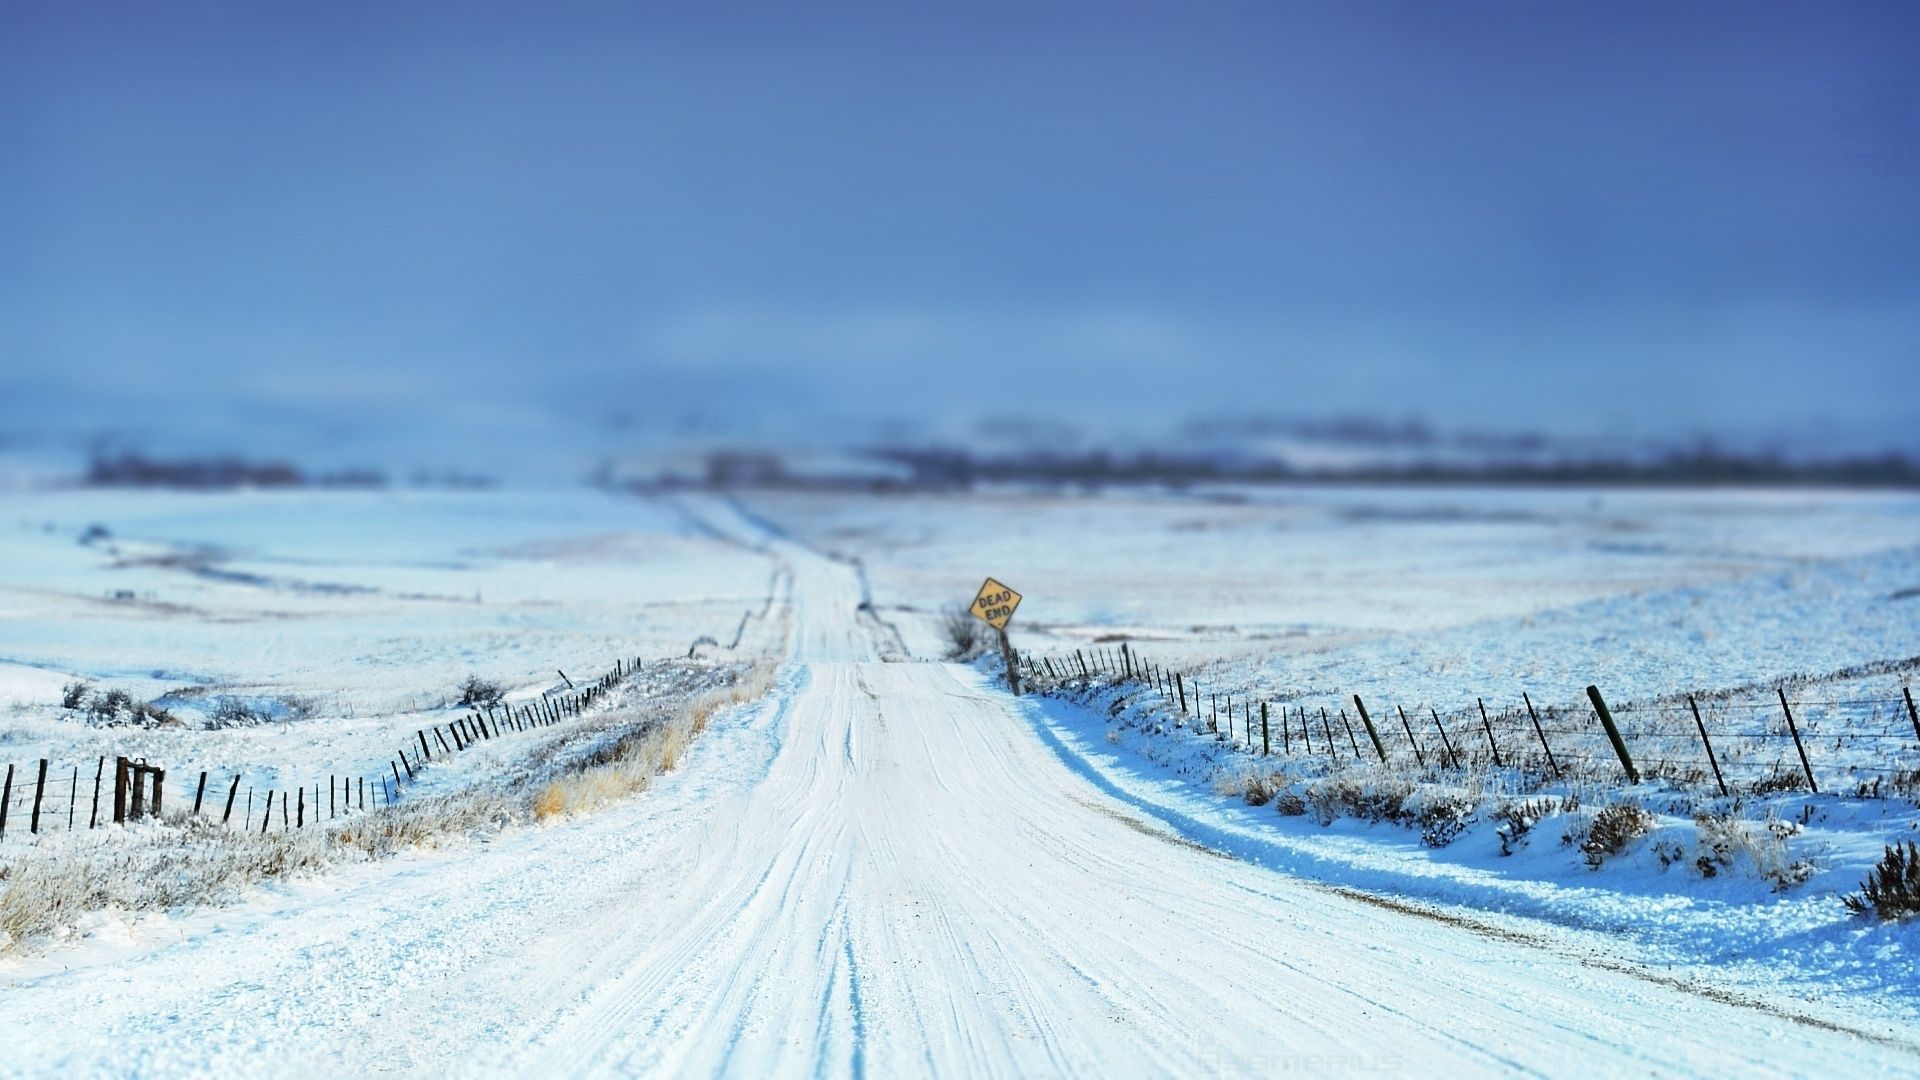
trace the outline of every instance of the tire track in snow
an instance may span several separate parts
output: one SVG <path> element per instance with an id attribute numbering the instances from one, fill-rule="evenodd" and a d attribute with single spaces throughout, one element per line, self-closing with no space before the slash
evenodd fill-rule
<path id="1" fill-rule="evenodd" d="M 1180 1075 L 1349 1069 L 1520 1074 L 1675 1072 L 1763 1077 L 1829 1071 L 1838 1061 L 1865 1076 L 1920 1071 L 1920 1055 L 1729 1005 L 1555 954 L 1354 900 L 1245 860 L 1219 857 L 1177 822 L 1120 798 L 1062 755 L 1024 711 L 967 668 L 874 662 L 845 568 L 774 539 L 794 570 L 793 659 L 771 701 L 716 719 L 679 769 L 638 799 L 595 818 L 505 835 L 493 844 L 369 867 L 272 912 L 231 912 L 220 928 L 116 966 L 47 977 L 0 1000 L 0 1037 L 50 1026 L 33 1045 L 62 1047 L 8 1066 L 39 1072 L 177 1073 L 266 1067 L 567 1075 L 1044 1074 Z M 122 994 L 126 979 L 172 988 L 158 1005 Z"/>

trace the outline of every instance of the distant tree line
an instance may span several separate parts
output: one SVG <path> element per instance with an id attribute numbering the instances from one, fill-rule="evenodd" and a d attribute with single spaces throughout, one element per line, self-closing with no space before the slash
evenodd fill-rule
<path id="1" fill-rule="evenodd" d="M 1301 469 L 1276 460 L 1245 460 L 1148 452 L 1122 455 L 1101 451 L 1066 453 L 1041 451 L 991 456 L 950 449 L 886 448 L 874 451 L 876 457 L 907 467 L 913 479 L 907 486 L 922 489 L 964 489 L 983 482 L 1029 482 L 1086 485 L 1183 485 L 1224 482 L 1281 482 L 1569 485 L 1611 484 L 1657 486 L 1732 485 L 1782 485 L 1905 488 L 1920 487 L 1920 465 L 1899 453 L 1808 461 L 1790 460 L 1774 454 L 1740 454 L 1708 449 L 1685 450 L 1646 460 L 1592 458 L 1539 462 L 1450 463 L 1436 462 Z"/>
<path id="2" fill-rule="evenodd" d="M 370 469 L 351 469 L 312 475 L 284 462 L 253 462 L 231 456 L 158 460 L 133 451 L 114 455 L 93 455 L 84 481 L 90 486 L 202 489 L 225 489 L 241 487 L 287 488 L 296 487 L 383 487 L 388 482 L 384 474 Z"/>

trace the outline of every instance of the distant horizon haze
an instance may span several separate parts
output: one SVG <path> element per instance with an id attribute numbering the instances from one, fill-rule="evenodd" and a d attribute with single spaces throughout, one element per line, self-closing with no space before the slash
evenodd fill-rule
<path id="1" fill-rule="evenodd" d="M 1439 428 L 1680 444 L 1701 438 L 1804 452 L 1920 451 L 1920 7 L 1903 3 L 1461 4 L 972 5 L 956 11 L 874 3 L 519 7 L 435 2 L 383 9 L 202 4 L 8 5 L 0 28 L 0 431 L 131 432 L 162 446 L 349 443 L 483 446 L 490 432 L 554 439 L 570 425 L 671 440 L 695 433 L 823 444 L 876 429 L 963 436 L 985 418 L 1011 416 L 1067 439 L 1125 442 L 1221 416 L 1417 417 Z"/>

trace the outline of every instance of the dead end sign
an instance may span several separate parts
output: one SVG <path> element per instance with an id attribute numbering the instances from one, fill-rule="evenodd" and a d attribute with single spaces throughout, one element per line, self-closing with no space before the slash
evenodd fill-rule
<path id="1" fill-rule="evenodd" d="M 969 609 L 971 614 L 999 630 L 1004 630 L 1022 599 L 1021 595 L 989 576 L 978 592 Z"/>

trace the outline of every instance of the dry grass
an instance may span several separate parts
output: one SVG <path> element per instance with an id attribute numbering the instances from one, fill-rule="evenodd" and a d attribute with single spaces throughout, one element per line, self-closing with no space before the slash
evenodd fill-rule
<path id="1" fill-rule="evenodd" d="M 61 843 L 24 847 L 0 863 L 0 954 L 31 939 L 58 934 L 87 911 L 163 911 L 223 900 L 253 883 L 341 863 L 378 859 L 407 848 L 426 847 L 520 823 L 582 813 L 645 789 L 652 777 L 677 767 L 692 741 L 719 711 L 760 698 L 771 688 L 776 668 L 770 661 L 749 669 L 731 684 L 684 700 L 671 712 L 581 758 L 557 760 L 549 749 L 529 778 L 563 774 L 539 784 L 532 797 L 507 787 L 478 787 L 447 795 L 410 799 L 386 809 L 297 830 L 266 833 L 228 829 L 212 818 L 175 813 L 164 822 L 89 832 Z"/>
<path id="2" fill-rule="evenodd" d="M 1569 832 L 1567 842 L 1574 843 L 1585 856 L 1590 868 L 1598 869 L 1608 858 L 1624 852 L 1631 843 L 1650 832 L 1654 823 L 1654 816 L 1641 806 L 1631 803 L 1614 803 L 1602 807 L 1588 820 Z"/>
<path id="3" fill-rule="evenodd" d="M 1862 884 L 1860 894 L 1842 897 L 1847 908 L 1856 914 L 1865 915 L 1870 914 L 1883 921 L 1901 920 L 1920 913 L 1920 850 L 1911 840 L 1903 844 L 1886 846 L 1883 858 Z"/>
<path id="4" fill-rule="evenodd" d="M 545 821 L 590 811 L 647 789 L 653 777 L 676 769 L 690 745 L 718 712 L 756 700 L 771 688 L 776 668 L 769 662 L 751 668 L 734 684 L 699 695 L 680 706 L 673 715 L 613 744 L 609 749 L 588 760 L 580 770 L 552 779 L 534 797 L 531 810 L 537 820 Z"/>
<path id="5" fill-rule="evenodd" d="M 1693 815 L 1698 835 L 1692 866 L 1704 877 L 1711 878 L 1745 863 L 1761 878 L 1771 883 L 1776 891 L 1783 891 L 1808 879 L 1816 868 L 1810 859 L 1792 857 L 1787 840 L 1801 831 L 1800 826 L 1780 819 L 1771 812 L 1763 822 L 1756 824 L 1732 812 L 1718 814 L 1702 811 Z"/>
<path id="6" fill-rule="evenodd" d="M 951 660 L 962 661 L 977 655 L 985 645 L 984 624 L 975 619 L 967 607 L 955 604 L 946 608 L 940 613 L 940 627 L 948 645 L 947 657 Z"/>
<path id="7" fill-rule="evenodd" d="M 321 827 L 265 834 L 225 828 L 211 818 L 175 815 L 163 824 L 102 831 L 57 849 L 30 849 L 0 869 L 0 950 L 71 924 L 81 914 L 93 911 L 152 911 L 220 900 L 253 883 L 340 863 L 379 858 L 404 848 L 432 845 L 444 838 L 497 828 L 524 816 L 504 797 L 486 792 L 421 800 Z"/>

